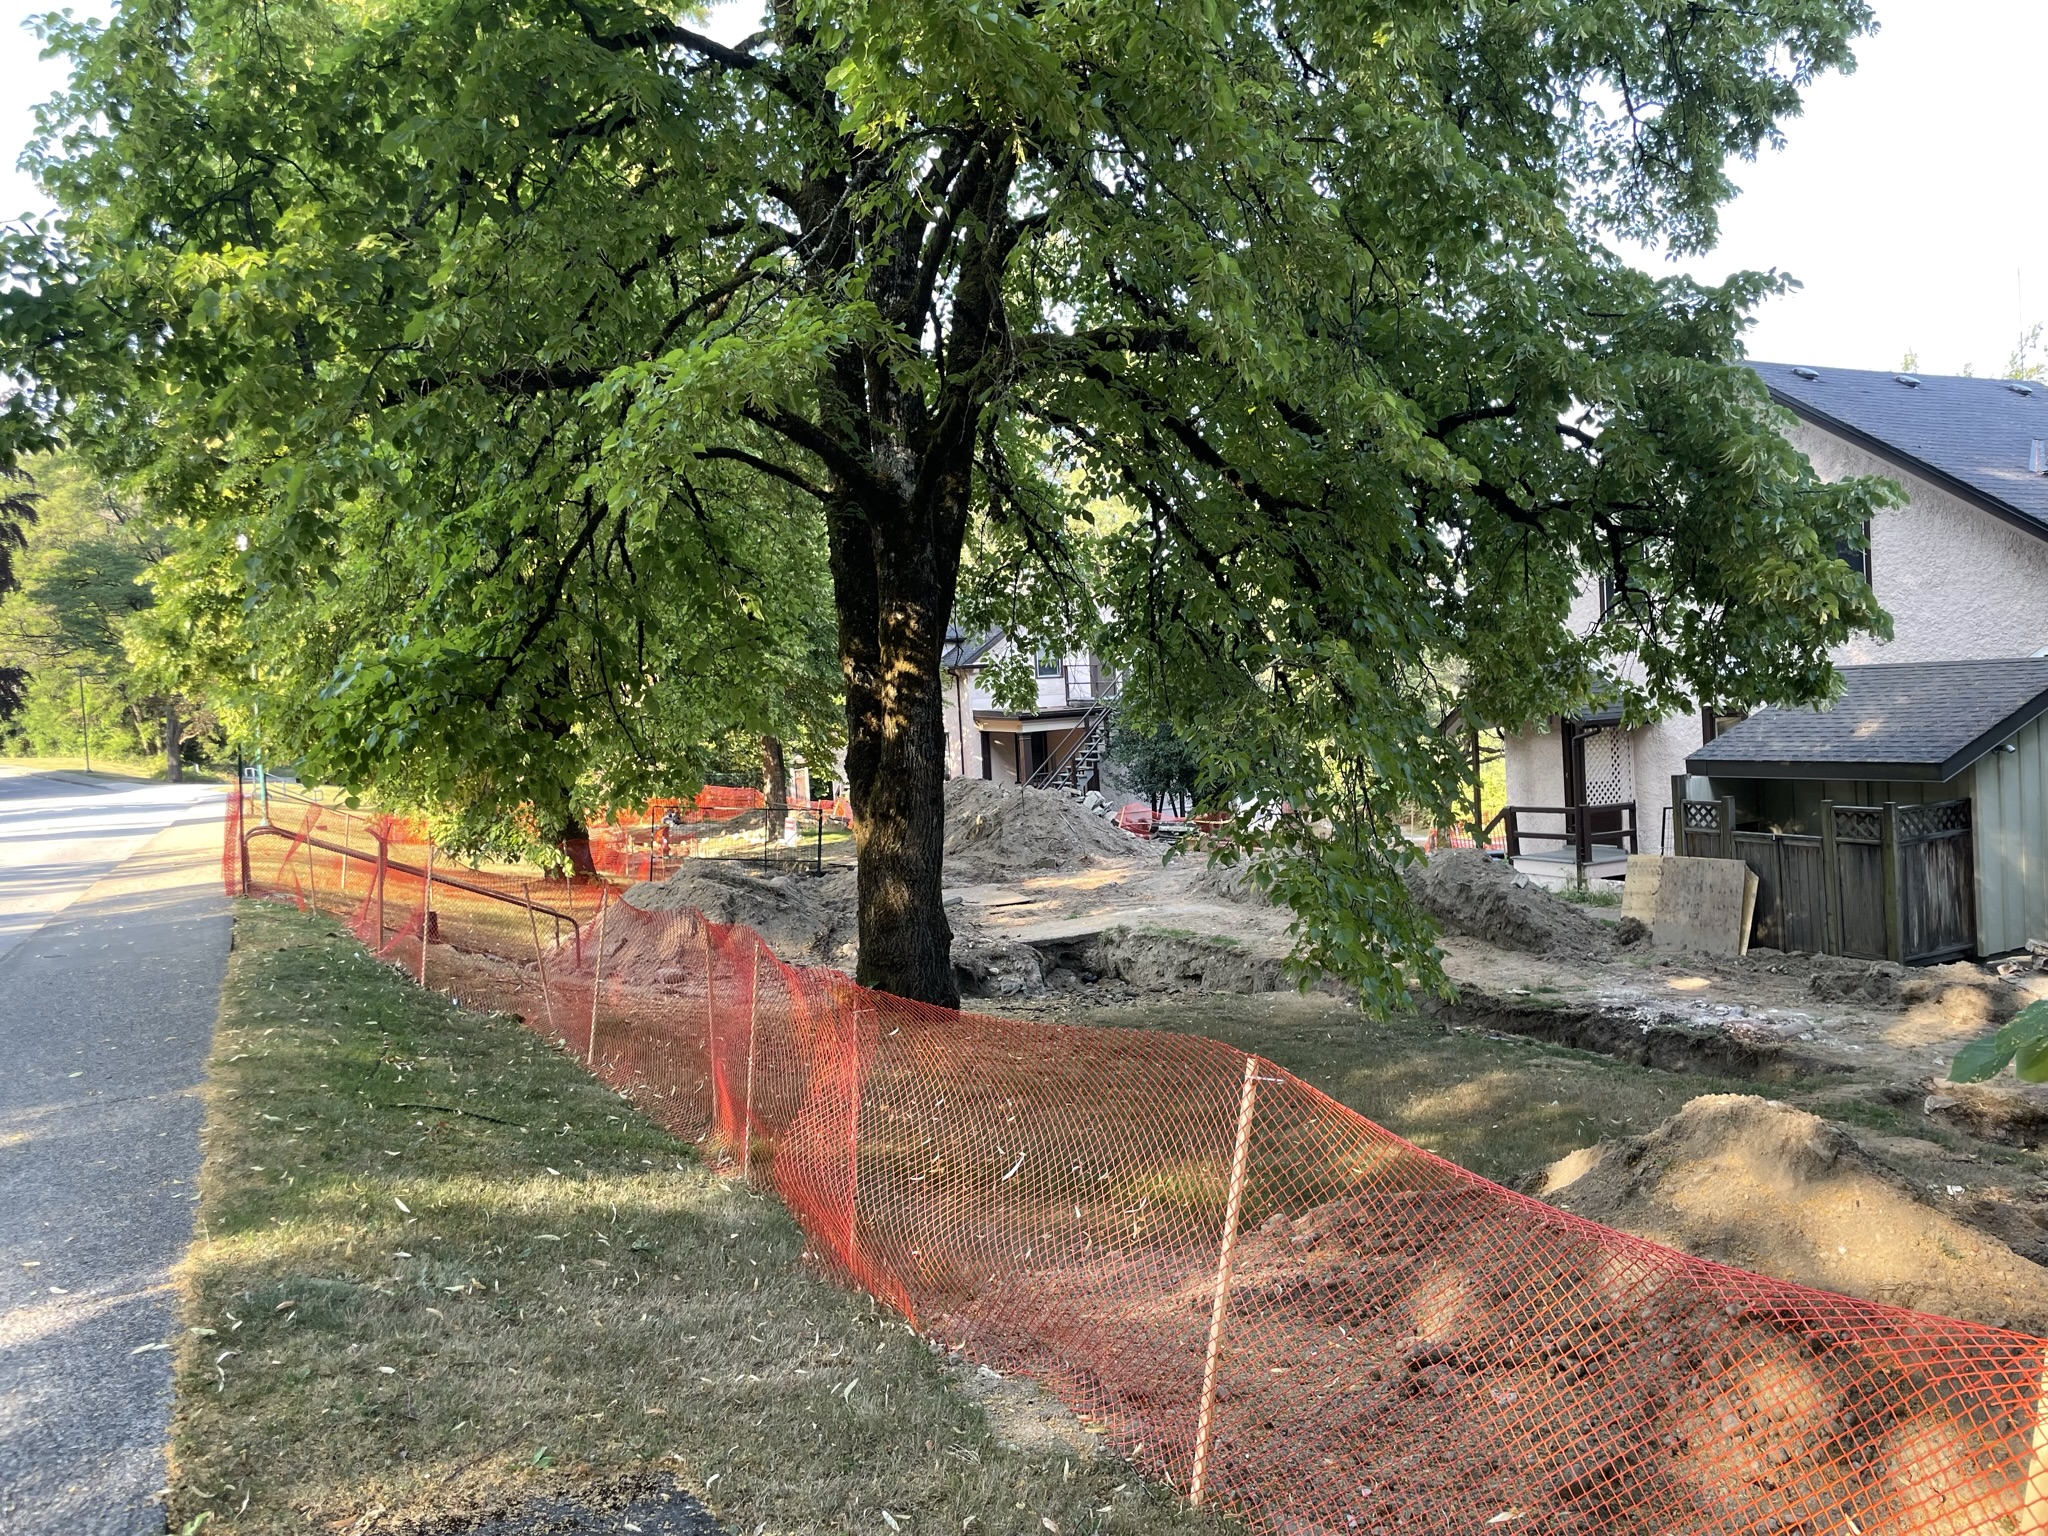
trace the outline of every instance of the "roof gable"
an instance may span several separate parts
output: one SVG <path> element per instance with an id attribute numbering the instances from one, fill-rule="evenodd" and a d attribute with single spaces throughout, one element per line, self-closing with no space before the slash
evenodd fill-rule
<path id="1" fill-rule="evenodd" d="M 1842 667 L 1838 669 L 1846 690 L 1830 709 L 1769 709 L 1758 712 L 1687 757 L 1689 773 L 1734 778 L 1869 779 L 1902 782 L 1947 782 L 2048 710 L 2048 657 Z"/>
<path id="2" fill-rule="evenodd" d="M 2031 443 L 2048 439 L 2048 384 L 1934 375 L 1915 375 L 1752 362 L 1774 400 L 1804 419 L 1863 448 L 1900 469 L 2043 539 L 2048 539 L 2048 477 L 2030 470 Z"/>

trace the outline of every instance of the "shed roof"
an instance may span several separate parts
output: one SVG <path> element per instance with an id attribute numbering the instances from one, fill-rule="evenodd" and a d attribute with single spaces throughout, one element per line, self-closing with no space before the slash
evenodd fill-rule
<path id="1" fill-rule="evenodd" d="M 2048 383 L 1751 362 L 1776 401 L 1804 419 L 1851 442 L 1900 469 L 2041 538 L 2048 539 L 2048 477 L 2031 471 L 2031 444 L 2048 438 Z"/>
<path id="2" fill-rule="evenodd" d="M 1688 772 L 1716 777 L 1947 782 L 2048 710 L 2048 657 L 1876 665 L 1840 668 L 1846 691 L 1829 709 L 1769 709 L 1758 712 L 1687 757 Z"/>

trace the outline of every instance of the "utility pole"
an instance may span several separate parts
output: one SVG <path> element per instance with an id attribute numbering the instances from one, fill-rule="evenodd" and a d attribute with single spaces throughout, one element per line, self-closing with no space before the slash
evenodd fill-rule
<path id="1" fill-rule="evenodd" d="M 79 690 L 82 743 L 83 743 L 84 771 L 91 772 L 89 718 L 87 711 L 87 699 L 84 675 L 81 670 L 77 675 Z"/>

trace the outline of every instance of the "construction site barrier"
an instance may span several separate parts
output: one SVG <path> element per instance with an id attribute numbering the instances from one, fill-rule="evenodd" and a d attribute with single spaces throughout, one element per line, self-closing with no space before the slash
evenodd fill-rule
<path id="1" fill-rule="evenodd" d="M 839 972 L 784 965 L 751 930 L 639 906 L 614 884 L 533 881 L 456 866 L 407 824 L 273 796 L 266 818 L 232 802 L 222 872 L 231 892 L 289 898 L 341 918 L 384 958 L 464 1003 L 516 1012 L 715 1163 L 780 1195 L 821 1262 L 972 1361 L 1035 1378 L 1150 1475 L 1277 1536 L 1391 1536 L 1395 1533 L 1624 1533 L 1628 1536 L 2016 1536 L 2048 1529 L 2043 1340 L 1787 1284 L 1655 1246 L 1494 1185 L 1401 1140 L 1259 1057 L 1196 1037 L 1018 1022 L 928 1007 L 859 988 Z"/>

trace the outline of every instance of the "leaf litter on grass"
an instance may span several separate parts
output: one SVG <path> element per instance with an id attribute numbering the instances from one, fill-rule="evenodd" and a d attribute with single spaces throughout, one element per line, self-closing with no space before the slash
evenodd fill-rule
<path id="1" fill-rule="evenodd" d="M 1010 1449 L 948 1375 L 945 1359 L 895 1317 L 807 1269 L 802 1234 L 776 1203 L 703 1167 L 689 1151 L 515 1019 L 463 1012 L 370 959 L 324 920 L 243 902 L 209 1085 L 200 1239 L 185 1264 L 169 1506 L 173 1529 L 209 1514 L 208 1532 L 462 1530 L 542 1501 L 664 1488 L 698 1495 L 729 1531 L 887 1530 L 883 1508 L 909 1531 L 1102 1532 L 1233 1529 L 1108 1461 Z"/>

